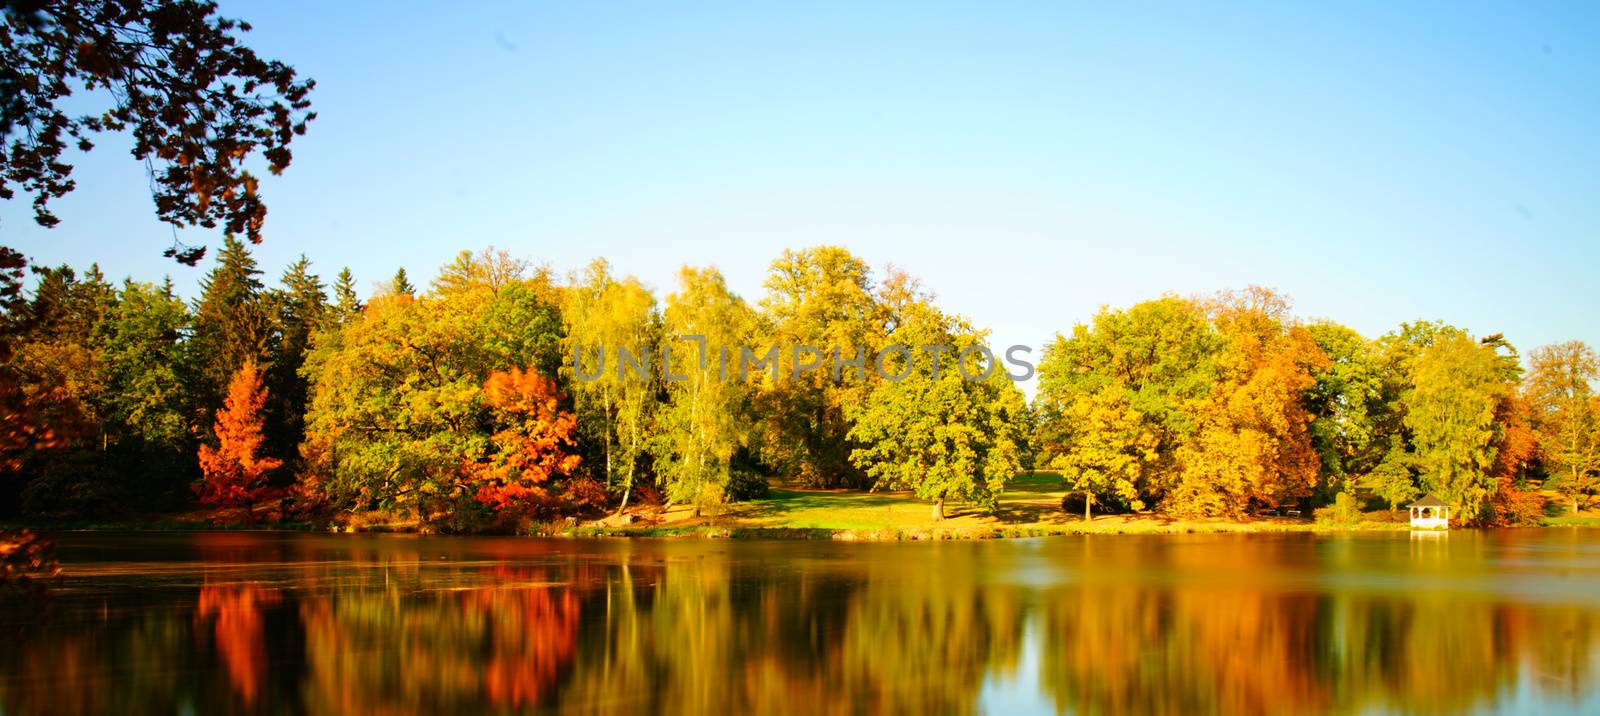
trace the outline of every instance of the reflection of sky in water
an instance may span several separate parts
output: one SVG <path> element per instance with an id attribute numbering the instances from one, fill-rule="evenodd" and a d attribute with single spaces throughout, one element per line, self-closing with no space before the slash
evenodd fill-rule
<path id="1" fill-rule="evenodd" d="M 88 532 L 61 537 L 66 584 L 43 605 L 11 605 L 0 613 L 9 648 L 0 651 L 0 713 L 139 711 L 171 712 L 565 711 L 585 713 L 685 712 L 1296 713 L 1390 714 L 1600 713 L 1600 533 L 1550 529 L 1437 535 L 1378 534 L 1113 536 L 935 543 L 849 544 L 820 541 L 564 540 L 245 533 L 119 535 Z"/>

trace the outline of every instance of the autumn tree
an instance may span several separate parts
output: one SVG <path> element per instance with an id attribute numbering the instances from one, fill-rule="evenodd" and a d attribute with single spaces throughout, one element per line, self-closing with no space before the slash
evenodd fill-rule
<path id="1" fill-rule="evenodd" d="M 578 466 L 579 458 L 573 452 L 576 421 L 571 413 L 560 408 L 560 396 L 554 381 L 541 375 L 535 370 L 514 369 L 491 372 L 483 387 L 483 400 L 490 409 L 496 429 L 490 437 L 486 455 L 466 463 L 463 478 L 476 487 L 475 498 L 502 514 L 524 515 L 536 510 L 548 502 L 547 484 L 555 477 L 569 474 Z"/>
<path id="2" fill-rule="evenodd" d="M 1252 287 L 1242 292 L 1219 294 L 1208 307 L 1225 344 L 1217 359 L 1222 378 L 1206 398 L 1193 405 L 1198 431 L 1179 451 L 1180 482 L 1166 506 L 1172 512 L 1183 515 L 1242 517 L 1252 505 L 1278 506 L 1309 495 L 1316 482 L 1319 462 L 1308 432 L 1312 417 L 1305 408 L 1304 394 L 1316 383 L 1310 372 L 1327 367 L 1327 358 L 1308 333 L 1290 320 L 1287 299 L 1267 289 Z"/>
<path id="3" fill-rule="evenodd" d="M 607 487 L 622 494 L 618 510 L 625 509 L 645 459 L 660 388 L 659 372 L 652 370 L 643 375 L 622 365 L 619 350 L 648 362 L 650 357 L 659 355 L 662 327 L 654 296 L 635 277 L 613 278 L 607 262 L 597 258 L 583 273 L 572 276 L 562 309 L 567 331 L 564 372 L 569 377 L 580 417 L 580 431 L 598 448 L 596 457 Z"/>
<path id="4" fill-rule="evenodd" d="M 25 513 L 82 516 L 111 513 L 128 500 L 127 484 L 115 476 L 114 463 L 106 458 L 114 436 L 107 419 L 109 395 L 106 390 L 101 325 L 116 306 L 116 290 L 94 266 L 81 273 L 65 266 L 37 269 L 38 279 L 31 297 L 14 317 L 18 332 L 11 340 L 10 357 L 3 370 L 16 382 L 23 426 L 35 441 L 24 444 L 4 462 L 12 466 L 6 499 Z"/>
<path id="5" fill-rule="evenodd" d="M 1541 450 L 1550 474 L 1547 484 L 1569 500 L 1574 514 L 1580 510 L 1582 501 L 1600 491 L 1600 398 L 1593 391 L 1594 381 L 1600 377 L 1600 359 L 1593 349 L 1580 341 L 1538 347 L 1530 353 L 1530 368 L 1525 389 L 1534 429 L 1540 437 Z"/>
<path id="6" fill-rule="evenodd" d="M 560 364 L 561 321 L 558 292 L 546 271 L 516 276 L 496 289 L 481 286 L 418 296 L 403 293 L 378 295 L 346 325 L 318 337 L 302 371 L 312 385 L 302 452 L 308 462 L 305 482 L 314 495 L 340 507 L 395 510 L 429 519 L 455 519 L 476 503 L 476 488 L 460 479 L 463 464 L 480 460 L 490 446 L 490 410 L 483 398 L 483 387 L 493 372 L 517 369 L 555 376 Z"/>
<path id="7" fill-rule="evenodd" d="M 216 16 L 216 3 L 172 0 L 90 1 L 41 0 L 36 2 L 7 2 L 0 11 L 0 181 L 0 198 L 10 199 L 19 191 L 32 195 L 36 223 L 49 228 L 59 223 L 49 204 L 74 189 L 73 166 L 65 160 L 68 150 L 89 151 L 99 133 L 127 131 L 134 140 L 132 156 L 146 166 L 158 218 L 175 226 L 219 227 L 259 243 L 266 210 L 247 162 L 259 156 L 274 175 L 291 164 L 290 143 L 316 115 L 308 110 L 313 81 L 298 79 L 294 70 L 280 61 L 263 59 L 239 41 L 249 24 Z M 166 253 L 191 266 L 203 258 L 204 248 L 190 248 L 176 242 Z"/>
<path id="8" fill-rule="evenodd" d="M 737 481 L 760 479 L 744 469 L 740 459 L 748 456 L 754 439 L 751 385 L 740 377 L 737 362 L 740 348 L 748 345 L 757 325 L 754 311 L 737 295 L 729 290 L 722 275 L 714 268 L 697 269 L 685 267 L 678 272 L 678 290 L 668 296 L 664 313 L 666 334 L 657 366 L 661 369 L 668 399 L 657 415 L 655 451 L 658 476 L 670 501 L 694 506 L 696 515 L 732 499 Z"/>
<path id="9" fill-rule="evenodd" d="M 1125 386 L 1113 383 L 1094 393 L 1079 393 L 1066 405 L 1057 419 L 1068 434 L 1057 436 L 1056 448 L 1048 466 L 1061 472 L 1069 489 L 1081 491 L 1085 494 L 1084 519 L 1090 519 L 1093 502 L 1110 503 L 1135 511 L 1143 509 L 1145 505 L 1140 498 L 1140 489 L 1146 482 L 1146 474 L 1157 463 L 1159 442 L 1154 431 L 1141 414 L 1127 403 Z"/>
<path id="10" fill-rule="evenodd" d="M 884 331 L 868 264 L 845 249 L 830 245 L 798 250 L 785 250 L 771 265 L 765 283 L 766 293 L 759 306 L 768 327 L 766 345 L 778 347 L 779 375 L 788 377 L 767 387 L 764 411 L 769 434 L 763 449 L 769 461 L 783 473 L 819 486 L 860 486 L 862 476 L 852 463 L 847 413 L 863 401 L 868 381 L 860 378 L 835 380 L 832 370 L 796 371 L 795 361 L 807 359 L 791 347 L 808 346 L 826 352 L 823 359 L 830 359 L 834 349 L 846 360 L 860 352 L 869 354 L 878 348 Z"/>
<path id="11" fill-rule="evenodd" d="M 957 318 L 946 316 L 925 297 L 904 307 L 901 320 L 888 341 L 899 350 L 886 350 L 882 361 L 887 379 L 877 382 L 861 406 L 852 411 L 853 424 L 849 436 L 857 445 L 850 458 L 881 489 L 907 489 L 933 503 L 932 519 L 944 520 L 947 500 L 969 501 L 987 509 L 994 507 L 1006 482 L 1020 471 L 1026 419 L 1026 402 L 993 357 L 977 351 L 986 336 Z M 948 350 L 924 350 L 926 346 L 947 346 Z"/>
<path id="12" fill-rule="evenodd" d="M 1197 429 L 1191 407 L 1210 394 L 1219 377 L 1217 358 L 1223 343 L 1198 304 L 1171 295 L 1123 309 L 1102 308 L 1090 324 L 1080 324 L 1048 345 L 1039 366 L 1038 413 L 1036 445 L 1045 464 L 1074 466 L 1088 455 L 1146 456 L 1136 472 L 1122 472 L 1124 476 L 1136 476 L 1136 499 L 1148 505 L 1161 500 L 1176 484 L 1177 450 Z M 1108 409 L 1107 419 L 1078 423 L 1081 414 Z M 1112 401 L 1108 391 L 1121 391 L 1121 401 Z M 1102 502 L 1113 497 L 1115 490 L 1097 495 Z M 1128 418 L 1128 410 L 1139 416 L 1136 428 Z M 1156 441 L 1153 449 L 1146 445 L 1147 435 Z"/>
<path id="13" fill-rule="evenodd" d="M 227 396 L 222 409 L 217 412 L 213 428 L 217 441 L 217 445 L 203 444 L 199 450 L 199 461 L 203 476 L 195 489 L 201 504 L 225 507 L 247 507 L 278 492 L 267 483 L 271 474 L 283 464 L 280 460 L 261 455 L 264 441 L 262 418 L 267 399 L 261 373 L 253 361 L 245 361 L 229 383 Z"/>

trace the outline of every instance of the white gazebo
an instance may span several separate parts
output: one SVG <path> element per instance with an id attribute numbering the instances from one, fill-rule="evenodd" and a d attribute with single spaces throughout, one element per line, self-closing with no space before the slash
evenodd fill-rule
<path id="1" fill-rule="evenodd" d="M 1410 526 L 1414 529 L 1449 529 L 1449 505 L 1430 494 L 1418 500 L 1410 505 Z"/>

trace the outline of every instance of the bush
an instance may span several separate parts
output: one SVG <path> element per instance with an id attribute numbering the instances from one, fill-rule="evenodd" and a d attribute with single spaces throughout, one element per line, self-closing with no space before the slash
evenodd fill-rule
<path id="1" fill-rule="evenodd" d="M 1092 515 L 1120 515 L 1131 514 L 1138 511 L 1131 506 L 1119 499 L 1096 496 L 1091 512 Z M 1067 494 L 1062 498 L 1061 505 L 1063 512 L 1080 516 L 1084 513 L 1084 494 L 1080 491 L 1074 491 Z"/>
<path id="2" fill-rule="evenodd" d="M 754 470 L 735 468 L 731 473 L 727 491 L 729 501 L 739 502 L 765 498 L 769 496 L 770 490 L 767 478 Z"/>
<path id="3" fill-rule="evenodd" d="M 570 511 L 582 513 L 605 509 L 610 504 L 610 496 L 603 483 L 591 477 L 581 476 L 569 480 L 565 485 L 564 496 Z"/>
<path id="4" fill-rule="evenodd" d="M 1522 526 L 1537 526 L 1545 516 L 1546 500 L 1535 491 L 1520 489 L 1509 478 L 1501 478 L 1497 491 L 1490 499 L 1488 509 L 1483 518 L 1483 525 L 1493 527 Z"/>
<path id="5" fill-rule="evenodd" d="M 1319 523 L 1345 525 L 1355 525 L 1362 520 L 1363 514 L 1358 500 L 1349 492 L 1340 492 L 1336 497 L 1333 505 L 1316 509 L 1313 513 L 1315 520 Z"/>

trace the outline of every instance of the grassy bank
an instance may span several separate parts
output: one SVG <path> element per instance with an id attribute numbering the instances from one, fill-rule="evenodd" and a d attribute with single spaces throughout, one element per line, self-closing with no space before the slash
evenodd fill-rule
<path id="1" fill-rule="evenodd" d="M 933 521 L 930 503 L 905 492 L 870 492 L 775 487 L 768 498 L 727 506 L 719 514 L 695 516 L 689 507 L 662 508 L 645 506 L 630 510 L 628 514 L 581 525 L 548 525 L 535 530 L 540 534 L 575 536 L 658 537 L 683 536 L 738 538 L 803 538 L 861 540 L 971 539 L 1080 534 L 1142 534 L 1406 529 L 1408 525 L 1395 521 L 1371 521 L 1352 526 L 1320 525 L 1305 517 L 1265 517 L 1243 522 L 1177 520 L 1155 515 L 1099 515 L 1086 522 L 1080 513 L 1066 513 L 1060 505 L 1067 493 L 1058 475 L 1048 473 L 1028 473 L 1011 481 L 993 513 L 976 505 L 947 503 L 945 520 Z"/>

